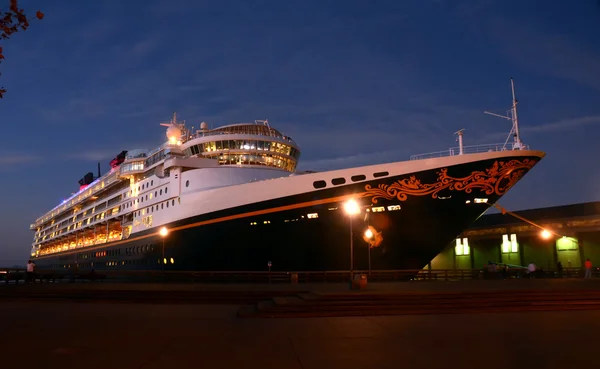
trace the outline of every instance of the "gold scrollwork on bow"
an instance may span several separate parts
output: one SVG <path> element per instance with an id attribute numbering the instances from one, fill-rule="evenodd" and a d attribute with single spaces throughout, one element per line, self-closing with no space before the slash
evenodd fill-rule
<path id="1" fill-rule="evenodd" d="M 372 197 L 372 202 L 375 203 L 380 199 L 406 201 L 409 195 L 416 196 L 423 196 L 431 194 L 432 198 L 437 198 L 439 192 L 446 189 L 456 191 L 464 191 L 470 194 L 474 189 L 478 189 L 488 195 L 503 195 L 517 182 L 522 178 L 524 174 L 534 166 L 539 160 L 533 159 L 524 159 L 522 160 L 515 159 L 508 161 L 495 161 L 491 167 L 481 171 L 474 171 L 468 176 L 460 178 L 453 177 L 448 175 L 448 168 L 444 168 L 439 171 L 436 183 L 424 184 L 414 176 L 399 180 L 391 184 L 381 184 L 376 187 L 369 185 L 364 186 L 366 191 L 362 195 L 365 197 Z"/>

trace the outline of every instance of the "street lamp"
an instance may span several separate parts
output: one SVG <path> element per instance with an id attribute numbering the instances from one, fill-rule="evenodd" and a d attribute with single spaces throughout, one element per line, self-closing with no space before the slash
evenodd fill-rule
<path id="1" fill-rule="evenodd" d="M 165 259 L 164 247 L 165 243 L 165 239 L 168 234 L 169 233 L 167 228 L 166 227 L 162 227 L 159 232 L 159 233 L 162 238 L 162 258 L 161 262 L 163 271 L 164 271 Z"/>
<path id="2" fill-rule="evenodd" d="M 371 242 L 369 242 L 367 243 L 368 253 L 368 271 L 369 277 L 370 279 L 371 267 Z M 365 238 L 371 241 L 374 236 L 374 235 L 371 229 L 369 227 L 365 232 Z"/>
<path id="3" fill-rule="evenodd" d="M 352 217 L 360 213 L 360 207 L 358 203 L 353 199 L 349 199 L 344 205 L 344 210 L 349 217 L 350 221 L 350 279 L 351 284 L 353 280 L 353 236 L 352 221 Z"/>
<path id="4" fill-rule="evenodd" d="M 552 235 L 552 233 L 546 229 L 543 229 L 540 233 L 541 237 L 544 239 L 549 239 Z"/>

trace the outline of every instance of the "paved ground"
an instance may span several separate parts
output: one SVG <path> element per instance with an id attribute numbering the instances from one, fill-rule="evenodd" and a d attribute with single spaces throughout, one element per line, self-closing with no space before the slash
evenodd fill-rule
<path id="1" fill-rule="evenodd" d="M 597 333 L 600 329 L 600 311 L 486 314 L 288 319 L 240 319 L 236 317 L 238 306 L 54 302 L 10 302 L 6 300 L 0 303 L 3 321 L 0 325 L 0 368 L 25 367 L 52 369 L 139 368 L 149 369 L 186 367 L 263 369 L 274 368 L 334 369 L 421 368 L 518 368 L 531 367 L 548 368 L 587 367 L 595 364 L 594 354 L 597 350 Z M 594 289 L 600 286 L 596 281 L 540 281 L 515 284 L 512 288 L 567 288 L 572 284 Z M 421 284 L 420 289 L 454 290 L 503 288 L 507 286 L 494 281 L 476 284 Z M 392 284 L 385 284 L 380 289 L 393 288 Z M 418 289 L 402 283 L 403 288 Z"/>
<path id="2" fill-rule="evenodd" d="M 235 319 L 236 307 L 228 306 L 56 303 L 35 304 L 3 303 L 2 343 L 0 347 L 0 367 L 5 368 L 118 368 L 248 368 L 275 369 L 298 368 L 312 369 L 361 368 L 516 368 L 533 367 L 546 368 L 589 367 L 596 361 L 592 359 L 597 349 L 596 333 L 600 327 L 600 312 L 533 313 L 355 318 L 278 319 L 271 320 Z"/>

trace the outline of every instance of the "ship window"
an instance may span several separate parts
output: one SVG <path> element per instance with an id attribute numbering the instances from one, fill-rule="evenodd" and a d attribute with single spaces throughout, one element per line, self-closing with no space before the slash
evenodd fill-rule
<path id="1" fill-rule="evenodd" d="M 164 203 L 162 204 L 161 205 L 161 209 L 165 208 L 164 207 Z"/>
<path id="2" fill-rule="evenodd" d="M 162 195 L 163 190 L 161 189 L 160 188 L 159 194 Z"/>
<path id="3" fill-rule="evenodd" d="M 169 203 L 167 200 L 166 204 L 167 208 L 169 207 Z"/>
<path id="4" fill-rule="evenodd" d="M 353 182 L 362 181 L 366 179 L 366 176 L 364 175 L 355 175 L 351 177 L 351 179 Z"/>
<path id="5" fill-rule="evenodd" d="M 332 179 L 332 184 L 335 185 L 340 185 L 346 183 L 346 182 L 345 178 L 336 178 Z"/>
<path id="6" fill-rule="evenodd" d="M 174 200 L 172 200 L 172 206 L 174 206 Z"/>
<path id="7" fill-rule="evenodd" d="M 326 182 L 323 180 L 319 180 L 321 181 L 317 181 L 313 182 L 313 187 L 317 189 L 326 187 Z"/>
<path id="8" fill-rule="evenodd" d="M 187 186 L 185 187 L 189 187 L 189 180 L 187 180 L 185 185 Z"/>
<path id="9" fill-rule="evenodd" d="M 159 192 L 155 191 L 154 196 L 155 197 L 159 196 L 156 194 Z"/>
<path id="10" fill-rule="evenodd" d="M 380 177 L 388 176 L 390 174 L 387 172 L 378 172 L 373 174 L 373 177 L 377 178 Z"/>
<path id="11" fill-rule="evenodd" d="M 168 191 L 168 188 L 169 187 L 165 188 L 165 195 Z"/>
<path id="12" fill-rule="evenodd" d="M 152 180 L 150 185 L 153 186 L 153 180 Z"/>

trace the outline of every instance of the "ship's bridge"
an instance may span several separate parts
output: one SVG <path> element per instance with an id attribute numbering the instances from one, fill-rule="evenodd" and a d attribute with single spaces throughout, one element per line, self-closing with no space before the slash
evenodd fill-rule
<path id="1" fill-rule="evenodd" d="M 220 165 L 251 166 L 264 166 L 277 168 L 291 172 L 295 171 L 300 155 L 300 150 L 297 144 L 289 137 L 269 126 L 267 121 L 258 121 L 254 123 L 246 123 L 223 126 L 209 131 L 204 123 L 201 129 L 183 143 L 182 148 L 186 157 L 200 157 L 218 160 Z"/>

